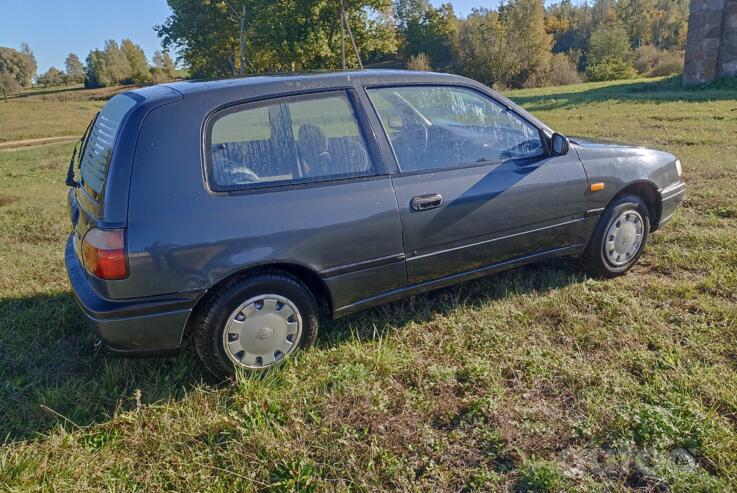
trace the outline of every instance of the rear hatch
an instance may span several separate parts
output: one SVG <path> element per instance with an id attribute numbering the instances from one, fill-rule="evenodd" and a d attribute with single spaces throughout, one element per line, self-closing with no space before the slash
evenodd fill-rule
<path id="1" fill-rule="evenodd" d="M 81 240 L 89 229 L 96 226 L 104 226 L 105 199 L 114 151 L 122 127 L 126 117 L 142 98 L 133 93 L 125 93 L 114 96 L 93 119 L 81 142 L 81 147 L 70 163 L 71 188 L 68 197 L 69 213 L 73 228 L 75 250 L 79 257 Z M 76 173 L 76 180 L 72 178 Z"/>
<path id="2" fill-rule="evenodd" d="M 101 203 L 114 145 L 118 131 L 126 115 L 135 105 L 136 101 L 131 95 L 121 94 L 112 98 L 98 114 L 84 143 L 79 167 L 80 171 L 79 186 L 90 199 L 99 204 Z"/>

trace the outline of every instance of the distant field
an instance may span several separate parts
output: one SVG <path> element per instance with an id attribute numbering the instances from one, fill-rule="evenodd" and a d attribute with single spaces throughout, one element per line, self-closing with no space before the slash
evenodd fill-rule
<path id="1" fill-rule="evenodd" d="M 28 90 L 21 94 L 9 98 L 7 104 L 0 99 L 0 143 L 28 139 L 51 137 L 81 135 L 92 117 L 112 95 L 132 87 L 123 87 L 105 88 L 86 90 L 81 85 L 57 88 L 36 88 Z"/>
<path id="2" fill-rule="evenodd" d="M 191 353 L 163 360 L 127 360 L 95 353 L 65 279 L 62 254 L 67 230 L 63 183 L 71 142 L 0 152 L 0 438 L 0 491 L 467 491 L 731 491 L 737 485 L 737 84 L 721 83 L 703 90 L 681 90 L 673 80 L 592 84 L 511 92 L 507 94 L 561 132 L 626 141 L 668 150 L 681 157 L 689 193 L 674 221 L 655 235 L 639 265 L 626 277 L 606 281 L 587 278 L 572 260 L 552 261 L 395 303 L 325 325 L 317 346 L 264 378 L 247 378 L 233 385 L 212 385 Z M 100 101 L 77 100 L 29 101 L 0 102 L 0 141 L 41 136 L 80 134 Z"/>

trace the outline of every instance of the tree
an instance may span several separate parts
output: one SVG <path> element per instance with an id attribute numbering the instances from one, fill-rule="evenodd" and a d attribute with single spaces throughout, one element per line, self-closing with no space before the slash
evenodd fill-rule
<path id="1" fill-rule="evenodd" d="M 656 0 L 619 0 L 616 10 L 617 16 L 621 23 L 625 27 L 632 45 L 638 47 L 652 42 L 654 15 Z"/>
<path id="2" fill-rule="evenodd" d="M 546 10 L 546 31 L 554 37 L 553 53 L 561 53 L 582 52 L 586 50 L 593 24 L 592 9 L 586 2 L 580 5 L 573 5 L 572 0 L 562 0 L 560 4 L 553 4 Z"/>
<path id="3" fill-rule="evenodd" d="M 84 81 L 84 67 L 77 55 L 71 52 L 67 57 L 65 61 L 66 75 L 67 81 L 71 83 L 80 83 Z"/>
<path id="4" fill-rule="evenodd" d="M 472 12 L 461 24 L 455 50 L 458 71 L 490 86 L 507 86 L 511 84 L 513 75 L 517 73 L 517 63 L 513 51 L 509 49 L 508 40 L 508 25 L 503 22 L 498 12 L 485 9 L 479 9 Z"/>
<path id="5" fill-rule="evenodd" d="M 119 46 L 113 39 L 106 41 L 103 55 L 105 62 L 105 67 L 109 80 L 115 85 L 130 81 L 132 77 L 132 68 L 124 51 Z"/>
<path id="6" fill-rule="evenodd" d="M 142 84 L 151 82 L 151 76 L 147 59 L 143 50 L 140 46 L 135 44 L 129 39 L 124 39 L 121 43 L 121 50 L 125 55 L 131 68 L 131 72 L 130 78 L 127 82 L 135 84 Z"/>
<path id="7" fill-rule="evenodd" d="M 518 67 L 517 72 L 512 79 L 512 84 L 519 87 L 529 79 L 534 78 L 549 68 L 552 44 L 552 37 L 545 30 L 544 8 L 542 0 L 513 0 L 501 9 L 508 27 L 508 44 L 514 51 Z"/>
<path id="8" fill-rule="evenodd" d="M 65 74 L 61 71 L 52 66 L 46 72 L 41 75 L 37 76 L 37 84 L 42 85 L 45 87 L 52 86 L 59 86 L 65 83 Z"/>
<path id="9" fill-rule="evenodd" d="M 7 104 L 7 96 L 21 92 L 23 88 L 17 80 L 15 76 L 11 72 L 4 70 L 0 70 L 0 90 L 2 91 L 3 97 Z"/>
<path id="10" fill-rule="evenodd" d="M 154 68 L 159 69 L 158 76 L 160 78 L 159 82 L 162 82 L 176 78 L 177 74 L 175 65 L 167 50 L 162 51 L 155 51 L 153 58 Z"/>
<path id="11" fill-rule="evenodd" d="M 404 42 L 403 52 L 404 56 L 410 58 L 421 53 L 425 53 L 429 60 L 438 65 L 449 64 L 452 60 L 452 48 L 458 32 L 459 22 L 450 3 L 442 4 L 439 8 L 435 8 L 425 2 L 416 0 L 400 2 L 397 7 L 399 25 Z M 399 17 L 401 11 L 403 18 Z"/>
<path id="12" fill-rule="evenodd" d="M 194 76 L 218 76 L 273 71 L 336 68 L 340 66 L 340 32 L 339 1 L 329 0 L 272 2 L 268 0 L 167 0 L 172 13 L 164 24 L 155 28 L 165 48 L 176 46 L 180 58 Z M 396 32 L 391 21 L 391 0 L 345 0 L 345 7 L 349 24 L 362 57 L 368 60 L 377 60 L 386 54 L 397 52 Z"/>
<path id="13" fill-rule="evenodd" d="M 37 62 L 33 52 L 27 43 L 21 43 L 21 69 L 20 76 L 22 80 L 20 82 L 25 87 L 31 86 L 33 80 L 36 75 L 37 69 Z"/>
<path id="14" fill-rule="evenodd" d="M 591 66 L 604 61 L 606 59 L 614 59 L 627 62 L 632 60 L 632 52 L 628 35 L 626 29 L 619 23 L 615 22 L 610 25 L 603 25 L 596 29 L 591 35 L 589 42 L 589 50 L 587 56 L 587 65 Z"/>
<path id="15" fill-rule="evenodd" d="M 550 69 L 551 59 L 552 36 L 546 32 L 544 12 L 542 0 L 513 0 L 496 11 L 476 10 L 462 22 L 456 46 L 456 57 L 459 63 L 458 69 L 463 73 L 491 85 L 520 87 L 525 84 L 537 84 Z"/>
<path id="16" fill-rule="evenodd" d="M 11 74 L 22 87 L 30 87 L 36 74 L 37 66 L 35 58 L 27 44 L 23 43 L 20 51 L 10 48 L 0 47 L 0 71 L 4 71 Z"/>
<path id="17" fill-rule="evenodd" d="M 96 49 L 90 52 L 87 57 L 85 65 L 85 87 L 89 88 L 104 87 L 112 85 L 115 83 L 110 79 L 106 64 L 104 54 L 101 50 Z"/>

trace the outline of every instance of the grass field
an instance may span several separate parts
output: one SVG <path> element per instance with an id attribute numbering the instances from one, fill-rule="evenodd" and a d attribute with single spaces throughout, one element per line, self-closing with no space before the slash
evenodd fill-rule
<path id="1" fill-rule="evenodd" d="M 33 89 L 9 98 L 7 102 L 0 100 L 0 143 L 29 139 L 66 136 L 78 136 L 83 133 L 92 115 L 103 106 L 104 102 L 118 92 L 129 88 L 118 87 L 87 90 L 80 85 L 59 88 Z"/>
<path id="2" fill-rule="evenodd" d="M 674 221 L 654 235 L 642 260 L 626 277 L 603 281 L 582 275 L 573 259 L 552 261 L 399 302 L 324 325 L 317 345 L 265 377 L 244 378 L 232 385 L 213 385 L 190 352 L 163 360 L 127 360 L 96 353 L 66 283 L 62 255 L 67 228 L 64 179 L 71 143 L 0 152 L 0 441 L 0 491 L 451 491 L 730 491 L 737 486 L 737 84 L 722 83 L 700 90 L 683 90 L 672 80 L 589 84 L 512 92 L 510 96 L 561 132 L 620 140 L 665 149 L 681 157 L 689 193 Z M 80 133 L 100 101 L 87 101 L 78 89 L 71 100 L 0 103 L 0 140 Z"/>

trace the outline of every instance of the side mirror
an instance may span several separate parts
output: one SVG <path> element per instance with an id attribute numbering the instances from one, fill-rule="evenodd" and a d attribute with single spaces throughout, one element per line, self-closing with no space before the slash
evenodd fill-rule
<path id="1" fill-rule="evenodd" d="M 566 155 L 569 151 L 569 147 L 570 147 L 568 138 L 558 133 L 554 133 L 551 140 L 552 142 L 552 150 L 555 155 L 561 156 Z"/>

